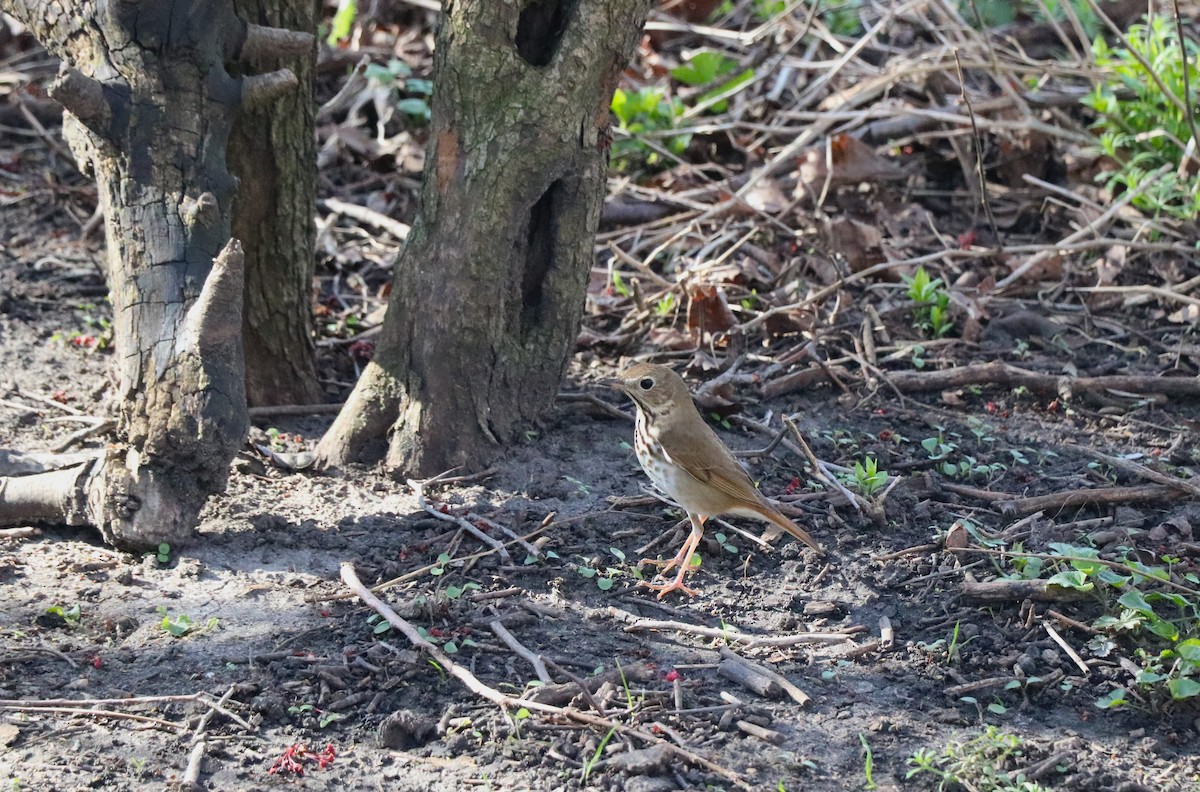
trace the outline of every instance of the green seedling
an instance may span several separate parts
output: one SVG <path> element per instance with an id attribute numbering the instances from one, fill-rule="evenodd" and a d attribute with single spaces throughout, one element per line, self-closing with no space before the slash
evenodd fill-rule
<path id="1" fill-rule="evenodd" d="M 1200 575 L 1173 571 L 1178 559 L 1172 556 L 1162 556 L 1163 565 L 1146 564 L 1126 551 L 1116 560 L 1102 559 L 1095 548 L 1051 542 L 1048 554 L 1011 553 L 1015 576 L 1024 579 L 1044 579 L 1051 585 L 1091 594 L 1104 605 L 1106 612 L 1090 624 L 1099 633 L 1088 642 L 1088 650 L 1100 658 L 1111 654 L 1123 640 L 1133 645 L 1138 668 L 1132 683 L 1148 707 L 1159 709 L 1200 700 Z M 1114 709 L 1129 703 L 1128 689 L 1118 687 L 1094 702 L 1099 709 Z"/>
<path id="2" fill-rule="evenodd" d="M 520 729 L 522 722 L 531 716 L 530 710 L 524 707 L 520 707 L 513 715 L 513 737 L 520 740 Z"/>
<path id="3" fill-rule="evenodd" d="M 870 498 L 887 483 L 888 477 L 887 472 L 878 470 L 878 463 L 874 457 L 869 456 L 862 460 L 856 460 L 852 473 L 843 475 L 843 481 L 854 488 L 863 496 Z"/>
<path id="4" fill-rule="evenodd" d="M 752 80 L 755 75 L 754 69 L 745 69 L 738 72 L 740 64 L 738 60 L 722 53 L 710 50 L 703 50 L 696 53 L 684 63 L 670 71 L 671 77 L 686 85 L 696 87 L 706 86 L 721 78 L 722 82 L 718 87 L 699 96 L 696 100 L 697 108 L 703 107 L 714 113 L 724 113 L 728 108 L 727 97 Z"/>
<path id="5" fill-rule="evenodd" d="M 197 624 L 191 617 L 185 614 L 171 615 L 165 606 L 158 606 L 157 611 L 162 617 L 160 624 L 161 629 L 177 639 L 193 633 L 202 634 L 213 631 L 219 627 L 219 620 L 214 617 L 209 618 L 202 626 Z"/>
<path id="6" fill-rule="evenodd" d="M 873 780 L 873 753 L 865 736 L 860 732 L 859 737 L 864 753 L 864 769 L 865 783 L 864 788 L 868 790 L 873 790 L 877 789 L 877 785 Z"/>
<path id="7" fill-rule="evenodd" d="M 1186 40 L 1186 60 L 1171 19 L 1157 16 L 1146 23 L 1131 25 L 1126 38 L 1130 46 L 1113 48 L 1099 35 L 1091 45 L 1095 64 L 1108 75 L 1082 102 L 1099 115 L 1094 127 L 1100 131 L 1098 150 L 1119 164 L 1115 169 L 1098 176 L 1110 191 L 1145 188 L 1132 202 L 1134 206 L 1150 214 L 1164 214 L 1188 221 L 1200 215 L 1200 182 L 1184 160 L 1195 157 L 1195 152 L 1187 153 L 1194 130 L 1187 117 L 1200 99 L 1200 70 L 1195 65 L 1200 48 L 1191 38 Z M 1149 174 L 1163 170 L 1151 183 Z"/>
<path id="8" fill-rule="evenodd" d="M 626 283 L 620 273 L 614 270 L 612 273 L 612 289 L 619 295 L 627 298 L 632 297 L 632 291 Z"/>
<path id="9" fill-rule="evenodd" d="M 739 552 L 737 548 L 724 533 L 716 533 L 713 537 L 722 549 L 728 553 L 736 555 Z"/>
<path id="10" fill-rule="evenodd" d="M 66 625 L 73 628 L 79 626 L 81 619 L 81 605 L 77 603 L 67 608 L 57 604 L 46 609 L 47 613 L 61 618 Z"/>
<path id="11" fill-rule="evenodd" d="M 939 338 L 947 334 L 954 326 L 948 314 L 950 299 L 941 278 L 931 278 L 922 266 L 911 276 L 901 276 L 907 288 L 907 295 L 916 305 L 913 311 L 914 326 L 934 338 Z"/>
<path id="12" fill-rule="evenodd" d="M 619 88 L 614 93 L 611 108 L 618 121 L 618 129 L 625 134 L 613 140 L 611 161 L 614 169 L 622 172 L 640 169 L 658 170 L 668 166 L 683 155 L 691 141 L 691 133 L 675 133 L 685 110 L 683 103 L 678 99 L 667 98 L 665 89 L 648 87 L 629 92 Z"/>
<path id="13" fill-rule="evenodd" d="M 979 736 L 963 741 L 953 741 L 941 750 L 919 749 L 908 760 L 909 770 L 904 778 L 909 779 L 922 775 L 934 776 L 938 783 L 936 789 L 940 792 L 958 789 L 968 789 L 980 792 L 1043 792 L 1044 788 L 1026 778 L 1021 772 L 1008 769 L 1027 763 L 1021 740 L 1015 736 L 1003 733 L 993 726 L 987 726 Z"/>
<path id="14" fill-rule="evenodd" d="M 616 727 L 614 726 L 606 733 L 589 759 L 583 763 L 582 772 L 582 781 L 586 784 L 593 769 L 600 758 L 606 746 L 616 732 Z"/>
<path id="15" fill-rule="evenodd" d="M 369 64 L 364 71 L 364 75 L 372 85 L 386 89 L 395 109 L 417 124 L 427 124 L 432 116 L 429 99 L 433 91 L 433 83 L 428 79 L 412 77 L 412 68 L 399 59 L 391 58 L 386 65 Z"/>

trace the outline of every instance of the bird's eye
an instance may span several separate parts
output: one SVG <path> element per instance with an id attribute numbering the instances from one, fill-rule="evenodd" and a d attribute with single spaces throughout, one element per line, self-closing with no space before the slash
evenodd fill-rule
<path id="1" fill-rule="evenodd" d="M 639 387 L 643 390 L 648 390 L 652 387 L 654 383 L 653 379 L 648 377 L 642 379 L 639 383 Z"/>

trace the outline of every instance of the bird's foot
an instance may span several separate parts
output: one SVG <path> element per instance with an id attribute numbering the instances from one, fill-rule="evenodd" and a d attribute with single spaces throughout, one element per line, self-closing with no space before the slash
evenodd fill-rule
<path id="1" fill-rule="evenodd" d="M 663 575 L 668 571 L 676 566 L 680 563 L 678 558 L 668 559 L 670 560 L 642 558 L 638 563 L 638 567 L 647 566 L 653 566 L 658 568 L 658 574 Z"/>
<path id="2" fill-rule="evenodd" d="M 680 591 L 689 596 L 694 597 L 698 595 L 699 591 L 685 585 L 682 581 L 682 575 L 668 583 L 658 584 L 642 581 L 639 585 L 657 593 L 657 599 L 662 600 L 669 592 L 676 591 Z"/>
<path id="3" fill-rule="evenodd" d="M 671 591 L 681 591 L 689 596 L 697 596 L 699 592 L 685 585 L 683 581 L 689 569 L 686 567 L 681 567 L 673 580 L 667 583 L 652 583 L 643 581 L 639 584 L 657 593 L 657 598 L 661 600 Z M 661 574 L 654 579 L 658 580 L 664 578 Z"/>

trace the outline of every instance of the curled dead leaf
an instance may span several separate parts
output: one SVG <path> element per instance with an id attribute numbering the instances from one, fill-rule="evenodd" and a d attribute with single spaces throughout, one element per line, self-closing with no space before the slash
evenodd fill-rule
<path id="1" fill-rule="evenodd" d="M 718 286 L 702 284 L 690 288 L 688 292 L 689 299 L 686 317 L 686 323 L 689 332 L 695 340 L 701 340 L 704 336 L 729 330 L 736 324 L 736 320 L 729 306 L 723 290 Z"/>
<path id="2" fill-rule="evenodd" d="M 944 541 L 944 546 L 946 550 L 957 551 L 965 549 L 969 543 L 969 538 L 967 530 L 961 521 L 955 521 L 948 531 Z"/>
<path id="3" fill-rule="evenodd" d="M 798 180 L 797 189 L 809 195 L 819 195 L 827 185 L 831 188 L 904 177 L 904 170 L 896 163 L 875 153 L 872 147 L 847 134 L 838 134 L 825 143 L 807 149 L 799 155 L 797 173 Z"/>
<path id="4" fill-rule="evenodd" d="M 882 248 L 882 237 L 879 231 L 873 226 L 843 215 L 825 222 L 821 229 L 829 248 L 842 254 L 852 272 L 859 272 L 885 260 Z"/>

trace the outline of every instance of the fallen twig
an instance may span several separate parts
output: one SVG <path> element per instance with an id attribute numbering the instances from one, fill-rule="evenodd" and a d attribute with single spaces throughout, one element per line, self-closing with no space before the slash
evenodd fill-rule
<path id="1" fill-rule="evenodd" d="M 802 707 L 810 702 L 810 697 L 781 674 L 766 666 L 754 662 L 734 652 L 726 647 L 721 647 L 719 651 L 722 657 L 726 660 L 743 665 L 752 669 L 757 673 L 775 681 L 784 692 L 794 701 Z"/>
<path id="2" fill-rule="evenodd" d="M 1057 394 L 1064 389 L 1073 393 L 1113 391 L 1142 394 L 1159 394 L 1174 398 L 1191 398 L 1200 396 L 1200 379 L 1193 377 L 1177 377 L 1118 375 L 1073 378 L 1030 371 L 1002 362 L 993 362 L 939 370 L 898 371 L 891 374 L 892 382 L 902 393 L 940 391 L 972 385 L 996 385 L 1009 388 L 1022 386 L 1034 391 Z"/>
<path id="3" fill-rule="evenodd" d="M 1175 488 L 1195 497 L 1200 497 L 1200 487 L 1190 481 L 1165 474 L 1151 469 L 1130 460 L 1111 456 L 1082 445 L 1068 444 L 1067 447 L 1103 462 L 1113 467 L 1130 473 L 1146 480 L 1169 487 Z"/>
<path id="4" fill-rule="evenodd" d="M 1049 622 L 1043 621 L 1042 625 L 1052 640 L 1060 646 L 1085 676 L 1090 674 L 1090 669 L 1078 654 Z"/>
<path id="5" fill-rule="evenodd" d="M 427 502 L 424 493 L 424 486 L 427 482 L 410 479 L 406 481 L 417 497 L 418 506 L 430 515 L 440 520 L 453 523 L 469 533 L 501 555 L 505 560 L 512 560 L 506 548 L 505 544 L 490 536 L 475 525 L 470 520 L 437 510 Z"/>
<path id="6" fill-rule="evenodd" d="M 548 684 L 554 682 L 540 655 L 533 652 L 519 642 L 498 618 L 489 623 L 489 628 L 515 653 L 527 661 L 533 668 L 539 680 Z"/>
<path id="7" fill-rule="evenodd" d="M 963 597 L 984 602 L 995 602 L 1029 600 L 1048 602 L 1076 600 L 1088 598 L 1088 593 L 1079 590 L 1052 585 L 1046 580 L 992 580 L 990 581 L 963 581 L 960 587 L 960 592 Z"/>
<path id="8" fill-rule="evenodd" d="M 996 501 L 995 505 L 1006 515 L 1029 514 L 1041 511 L 1051 515 L 1068 508 L 1120 504 L 1145 501 L 1171 501 L 1185 496 L 1177 487 L 1153 484 L 1149 485 L 1070 490 L 1022 499 Z"/>
<path id="9" fill-rule="evenodd" d="M 655 630 L 672 630 L 700 636 L 744 643 L 747 649 L 759 646 L 787 646 L 805 643 L 840 643 L 852 640 L 852 636 L 861 632 L 865 629 L 858 625 L 837 633 L 810 632 L 779 636 L 760 636 L 746 635 L 729 628 L 713 628 L 673 621 L 655 620 L 640 620 L 624 627 L 625 632 L 635 632 Z"/>
<path id="10" fill-rule="evenodd" d="M 341 579 L 351 591 L 404 635 L 415 648 L 425 653 L 438 663 L 447 674 L 457 679 L 473 693 L 496 704 L 505 710 L 516 707 L 560 717 L 607 731 L 612 730 L 648 743 L 664 746 L 678 758 L 706 769 L 730 781 L 740 789 L 751 790 L 751 786 L 736 773 L 692 751 L 656 736 L 631 727 L 611 719 L 569 708 L 562 708 L 526 698 L 509 696 L 483 683 L 467 669 L 457 664 L 438 647 L 421 636 L 416 629 L 364 586 L 358 579 L 351 562 L 341 562 Z"/>

